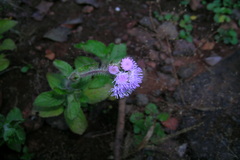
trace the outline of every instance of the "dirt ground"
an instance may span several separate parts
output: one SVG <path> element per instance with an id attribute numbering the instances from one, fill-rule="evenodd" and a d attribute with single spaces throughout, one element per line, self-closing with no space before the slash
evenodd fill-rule
<path id="1" fill-rule="evenodd" d="M 83 1 L 71 0 L 50 0 L 46 1 L 34 0 L 10 0 L 1 11 L 1 17 L 15 19 L 19 23 L 9 35 L 17 43 L 17 50 L 7 55 L 11 62 L 10 68 L 0 74 L 0 113 L 7 114 L 11 108 L 16 107 L 20 108 L 26 120 L 24 127 L 27 133 L 27 139 L 26 143 L 30 152 L 35 154 L 33 160 L 86 160 L 113 159 L 113 150 L 117 117 L 118 103 L 106 100 L 85 110 L 89 123 L 89 129 L 81 136 L 72 133 L 65 127 L 62 117 L 43 119 L 32 113 L 32 104 L 35 98 L 42 92 L 50 89 L 46 79 L 46 72 L 57 72 L 52 63 L 54 59 L 60 59 L 73 64 L 74 58 L 80 55 L 93 56 L 73 47 L 73 43 L 84 42 L 90 39 L 98 40 L 106 44 L 112 43 L 127 43 L 127 51 L 129 56 L 133 57 L 144 71 L 144 79 L 142 84 L 127 100 L 127 109 L 125 137 L 133 131 L 129 118 L 130 114 L 136 110 L 142 110 L 148 102 L 158 104 L 159 110 L 170 113 L 172 117 L 177 119 L 176 128 L 172 130 L 165 128 L 167 135 L 176 134 L 176 136 L 160 144 L 152 150 L 144 149 L 126 158 L 127 159 L 152 159 L 156 160 L 175 159 L 240 159 L 240 146 L 229 141 L 239 142 L 240 120 L 239 108 L 226 112 L 217 112 L 207 103 L 203 108 L 191 96 L 196 93 L 201 94 L 200 89 L 195 91 L 193 88 L 200 84 L 208 83 L 201 79 L 198 84 L 196 78 L 210 71 L 215 72 L 213 59 L 209 62 L 209 57 L 220 57 L 221 61 L 216 63 L 221 69 L 221 62 L 239 50 L 240 45 L 229 45 L 214 42 L 213 35 L 218 26 L 212 21 L 213 14 L 201 7 L 194 12 L 189 6 L 180 5 L 181 0 L 165 0 L 157 1 L 135 0 L 87 0 Z M 152 11 L 157 11 L 162 14 L 169 13 L 174 13 L 181 16 L 186 13 L 198 17 L 192 21 L 193 27 L 193 43 L 177 39 L 171 40 L 171 34 L 179 31 L 179 27 L 174 23 L 175 29 L 167 26 L 165 35 L 156 29 L 162 22 L 153 23 L 154 17 Z M 201 132 L 189 132 L 197 128 L 191 127 L 200 123 L 212 121 L 214 126 L 217 119 L 222 119 L 220 115 L 227 115 L 226 122 L 220 120 L 218 124 L 224 124 L 212 128 L 213 137 L 220 131 L 225 135 L 229 135 L 226 130 L 218 129 L 231 126 L 231 138 L 225 143 L 229 143 L 228 149 L 222 148 L 214 152 L 219 153 L 226 149 L 227 156 L 210 153 L 204 156 L 202 148 L 209 144 L 198 142 L 206 140 L 198 137 L 198 133 L 203 135 L 206 131 L 200 127 Z M 10 150 L 6 146 L 2 146 L 0 152 L 0 159 L 12 160 L 20 155 Z M 205 101 L 209 97 L 218 97 L 217 92 L 223 92 L 223 97 L 229 94 L 221 90 L 213 90 L 208 97 L 195 97 Z M 33 67 L 26 73 L 21 73 L 19 67 L 29 64 Z M 233 99 L 235 107 L 239 107 L 239 90 L 234 90 L 237 96 Z M 179 153 L 180 147 L 187 143 L 183 155 Z M 233 82 L 239 87 L 239 76 L 235 76 L 238 81 L 233 80 L 225 83 Z M 221 100 L 217 99 L 220 104 L 216 107 L 225 107 Z M 185 94 L 184 90 L 193 90 L 193 92 Z M 190 131 L 186 130 L 183 134 L 177 134 L 190 127 Z M 140 21 L 147 17 L 147 24 Z M 221 147 L 217 142 L 208 142 Z M 229 70 L 223 70 L 223 77 Z M 218 88 L 224 81 L 213 87 Z M 62 29 L 54 33 L 52 29 Z M 239 25 L 235 30 L 240 33 Z M 206 75 L 212 78 L 216 75 Z M 211 129 L 211 123 L 206 126 Z M 223 89 L 232 89 L 232 87 L 224 88 Z M 200 145 L 195 146 L 196 142 Z"/>

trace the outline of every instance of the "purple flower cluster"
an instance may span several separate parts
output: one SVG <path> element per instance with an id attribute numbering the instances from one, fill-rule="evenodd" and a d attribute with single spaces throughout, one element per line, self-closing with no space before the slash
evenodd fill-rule
<path id="1" fill-rule="evenodd" d="M 136 88 L 140 86 L 139 84 L 142 83 L 143 76 L 143 72 L 142 70 L 136 63 L 132 58 L 128 57 L 125 58 L 120 61 L 120 65 L 110 65 L 108 68 L 109 73 L 110 73 L 116 76 L 113 82 L 114 84 L 114 88 L 111 89 L 112 95 L 113 96 L 114 96 L 117 98 L 123 98 L 129 96 Z"/>

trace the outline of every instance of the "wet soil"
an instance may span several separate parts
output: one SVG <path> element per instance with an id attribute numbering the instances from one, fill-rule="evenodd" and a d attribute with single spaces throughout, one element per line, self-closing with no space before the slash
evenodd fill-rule
<path id="1" fill-rule="evenodd" d="M 144 71 L 144 80 L 142 84 L 127 100 L 128 107 L 127 111 L 125 136 L 132 132 L 132 127 L 128 120 L 130 114 L 136 110 L 143 110 L 145 103 L 150 102 L 157 104 L 161 111 L 170 113 L 172 117 L 177 118 L 179 123 L 178 129 L 172 131 L 165 127 L 165 132 L 169 135 L 201 123 L 207 124 L 199 127 L 193 127 L 195 133 L 190 131 L 158 145 L 157 148 L 151 150 L 145 149 L 128 157 L 128 159 L 240 159 L 239 136 L 238 132 L 240 127 L 239 118 L 239 90 L 233 86 L 239 86 L 239 76 L 231 76 L 231 74 L 239 72 L 239 67 L 234 68 L 229 74 L 229 66 L 238 62 L 218 63 L 216 74 L 209 74 L 215 71 L 212 66 L 206 63 L 205 58 L 216 55 L 224 59 L 232 55 L 239 49 L 239 45 L 226 45 L 222 43 L 214 43 L 214 47 L 209 49 L 207 45 L 205 49 L 199 43 L 205 40 L 212 42 L 214 31 L 218 26 L 212 21 L 212 14 L 203 7 L 194 12 L 187 6 L 181 6 L 179 0 L 161 1 L 159 3 L 142 0 L 121 1 L 101 0 L 97 1 L 98 7 L 95 3 L 85 4 L 78 4 L 73 0 L 57 0 L 47 1 L 53 5 L 44 14 L 41 20 L 37 20 L 33 15 L 38 11 L 36 7 L 41 1 L 20 0 L 12 2 L 17 5 L 7 4 L 1 12 L 1 18 L 7 18 L 11 17 L 19 22 L 14 31 L 7 35 L 15 40 L 18 48 L 7 56 L 11 62 L 11 66 L 4 72 L 0 74 L 0 113 L 6 115 L 12 107 L 20 108 L 26 120 L 24 126 L 27 133 L 27 139 L 26 144 L 36 160 L 78 160 L 113 159 L 113 150 L 117 116 L 118 102 L 106 101 L 84 110 L 89 120 L 89 129 L 81 136 L 72 133 L 62 125 L 61 116 L 50 120 L 42 119 L 32 112 L 32 104 L 37 95 L 42 92 L 50 90 L 45 76 L 47 72 L 56 72 L 51 59 L 45 56 L 48 51 L 54 52 L 55 59 L 60 59 L 73 64 L 74 58 L 81 55 L 93 57 L 92 55 L 74 48 L 73 44 L 91 39 L 98 40 L 106 44 L 113 43 L 126 43 L 128 48 L 128 55 L 134 58 Z M 141 24 L 140 20 L 144 17 L 155 18 L 148 15 L 153 11 L 158 11 L 162 13 L 173 12 L 180 15 L 186 13 L 198 16 L 197 20 L 192 22 L 194 29 L 192 33 L 194 43 L 188 43 L 177 40 L 161 39 L 159 34 L 152 29 Z M 47 32 L 58 27 L 66 27 L 70 33 L 64 42 L 55 41 L 43 37 Z M 6 146 L 1 146 L 0 151 L 0 159 L 16 159 L 20 155 L 9 150 Z M 26 73 L 22 73 L 19 68 L 29 63 L 33 68 Z M 234 105 L 231 111 L 221 112 L 215 108 L 229 107 L 229 98 L 231 102 L 230 106 Z M 82 20 L 71 25 L 63 23 L 72 19 Z M 179 154 L 179 149 L 183 144 L 187 144 L 183 155 Z M 148 101 L 140 101 L 137 97 L 143 94 Z M 204 85 L 213 90 L 204 90 Z M 212 107 L 208 105 L 216 101 Z M 216 135 L 217 139 L 210 139 Z M 231 90 L 231 96 L 227 91 Z M 229 97 L 222 100 L 221 97 Z M 199 105 L 200 101 L 205 103 Z M 236 32 L 240 32 L 239 27 Z"/>

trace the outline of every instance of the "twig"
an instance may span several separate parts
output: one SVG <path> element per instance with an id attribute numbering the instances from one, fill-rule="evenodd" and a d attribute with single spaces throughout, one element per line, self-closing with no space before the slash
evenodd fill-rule
<path id="1" fill-rule="evenodd" d="M 121 145 L 122 143 L 124 131 L 125 121 L 125 112 L 126 104 L 125 106 L 126 99 L 124 98 L 125 99 L 120 99 L 119 101 L 118 118 L 116 132 L 114 152 L 114 159 L 117 160 L 121 160 L 121 155 L 122 145 Z"/>
<path id="2" fill-rule="evenodd" d="M 184 129 L 177 132 L 173 134 L 172 134 L 160 139 L 156 142 L 155 143 L 155 144 L 159 144 L 165 141 L 174 137 L 180 136 L 179 135 L 190 131 L 197 128 L 198 127 L 204 124 L 202 123 L 204 122 L 202 122 L 198 124 Z M 138 147 L 137 149 L 136 149 L 131 153 L 130 153 L 124 157 L 124 159 L 128 158 L 128 157 L 133 155 L 139 151 L 140 151 Z M 154 146 L 150 146 L 148 145 L 144 147 L 145 149 L 154 148 Z M 142 149 L 141 147 L 140 149 Z"/>

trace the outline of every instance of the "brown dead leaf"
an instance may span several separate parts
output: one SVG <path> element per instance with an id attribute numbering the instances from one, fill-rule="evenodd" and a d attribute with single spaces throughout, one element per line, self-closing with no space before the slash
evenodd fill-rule
<path id="1" fill-rule="evenodd" d="M 50 60 L 54 60 L 55 58 L 55 53 L 48 49 L 45 51 L 45 57 L 49 59 Z"/>
<path id="2" fill-rule="evenodd" d="M 201 47 L 202 50 L 212 50 L 215 46 L 216 43 L 214 42 L 210 42 L 208 41 L 204 43 Z"/>

